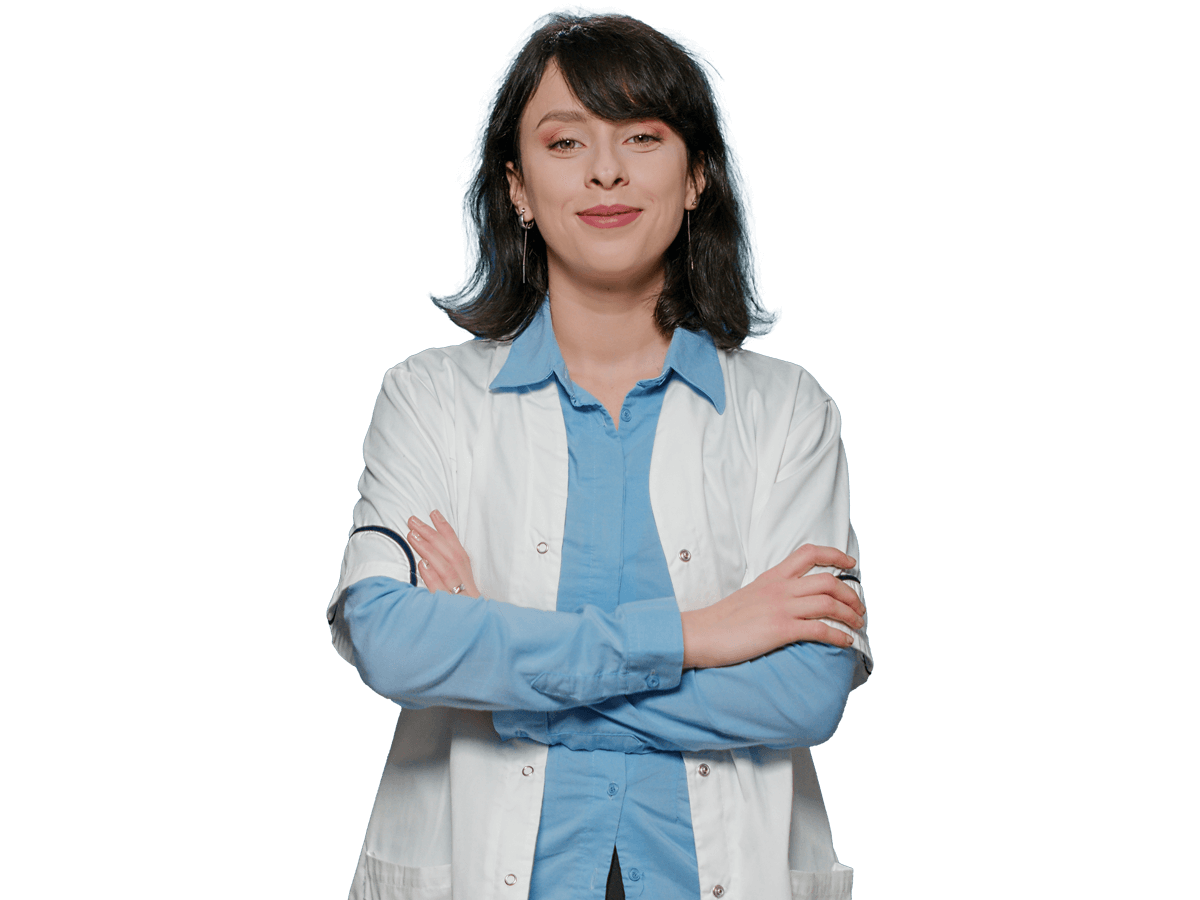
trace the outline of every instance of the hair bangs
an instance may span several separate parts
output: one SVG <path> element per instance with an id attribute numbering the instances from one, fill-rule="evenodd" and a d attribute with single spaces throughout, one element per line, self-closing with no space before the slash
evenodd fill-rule
<path id="1" fill-rule="evenodd" d="M 587 110 L 598 117 L 612 121 L 622 121 L 647 118 L 660 119 L 680 132 L 682 124 L 697 120 L 699 111 L 692 110 L 691 93 L 679 76 L 680 60 L 667 58 L 661 47 L 647 46 L 637 33 L 627 35 L 597 34 L 585 27 L 573 32 L 562 32 L 552 47 L 552 57 L 572 92 Z M 686 53 L 678 48 L 678 55 Z"/>

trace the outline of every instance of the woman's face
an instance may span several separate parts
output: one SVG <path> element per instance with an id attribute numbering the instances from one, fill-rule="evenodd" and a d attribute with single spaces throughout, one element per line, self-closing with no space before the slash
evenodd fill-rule
<path id="1" fill-rule="evenodd" d="M 694 206 L 702 184 L 689 175 L 686 143 L 673 129 L 656 119 L 614 122 L 593 116 L 571 92 L 557 66 L 552 61 L 522 115 L 519 130 L 521 171 L 509 162 L 510 197 L 515 208 L 525 208 L 525 220 L 534 220 L 547 245 L 551 288 L 567 279 L 580 288 L 594 287 L 656 291 L 661 284 L 664 253 L 679 231 L 685 210 Z"/>

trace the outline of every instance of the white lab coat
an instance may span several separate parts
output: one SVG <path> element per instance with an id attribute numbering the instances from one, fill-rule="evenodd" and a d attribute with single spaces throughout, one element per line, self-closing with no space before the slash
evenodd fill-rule
<path id="1" fill-rule="evenodd" d="M 364 447 L 366 463 L 353 525 L 383 525 L 405 535 L 407 517 L 442 510 L 469 552 L 482 595 L 549 611 L 556 607 L 568 481 L 567 441 L 557 388 L 552 382 L 535 391 L 489 392 L 510 350 L 507 343 L 474 341 L 418 354 L 387 373 Z M 835 546 L 858 558 L 859 550 L 849 518 L 848 479 L 837 408 L 807 371 L 745 350 L 719 354 L 727 394 L 724 414 L 676 378 L 669 383 L 657 428 L 650 473 L 650 498 L 680 610 L 706 607 L 745 585 L 805 542 Z M 351 900 L 526 900 L 539 824 L 547 747 L 536 742 L 498 739 L 489 713 L 436 707 L 400 714 L 350 894 Z M 849 899 L 853 871 L 838 862 L 809 749 L 754 748 L 684 754 L 702 900 Z M 379 533 L 363 532 L 350 538 L 329 610 L 335 647 L 350 661 L 353 653 L 338 606 L 348 585 L 374 575 L 409 581 L 411 565 L 397 544 Z M 870 653 L 865 630 L 853 633 L 861 664 L 856 685 L 869 673 Z"/>

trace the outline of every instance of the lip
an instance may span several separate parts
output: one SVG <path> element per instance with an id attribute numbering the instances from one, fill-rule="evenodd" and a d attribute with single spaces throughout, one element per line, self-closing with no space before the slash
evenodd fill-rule
<path id="1" fill-rule="evenodd" d="M 629 212 L 635 212 L 641 210 L 624 205 L 614 205 L 610 206 L 598 205 L 581 212 L 579 215 L 590 216 L 609 217 Z"/>
<path id="2" fill-rule="evenodd" d="M 597 205 L 577 214 L 585 223 L 598 228 L 609 228 L 620 227 L 632 222 L 641 214 L 642 210 L 624 205 L 615 205 L 609 206 Z"/>

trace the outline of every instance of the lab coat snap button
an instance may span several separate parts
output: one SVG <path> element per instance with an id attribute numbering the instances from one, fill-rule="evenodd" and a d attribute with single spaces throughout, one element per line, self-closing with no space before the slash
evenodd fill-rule
<path id="1" fill-rule="evenodd" d="M 530 776 L 534 772 L 534 768 L 531 766 L 525 766 L 522 770 L 522 776 Z"/>
<path id="2" fill-rule="evenodd" d="M 548 546 L 546 542 L 539 542 L 536 547 L 538 554 L 545 554 L 548 550 Z"/>
<path id="3" fill-rule="evenodd" d="M 628 873 L 630 880 L 636 881 L 641 880 L 642 874 L 638 868 L 631 868 Z"/>
<path id="4" fill-rule="evenodd" d="M 684 563 L 690 561 L 691 557 L 690 550 L 684 549 L 679 552 L 679 557 Z"/>
<path id="5" fill-rule="evenodd" d="M 517 878 L 515 875 L 511 873 L 505 876 L 504 881 L 506 885 L 511 886 L 516 884 Z"/>
<path id="6" fill-rule="evenodd" d="M 726 890 L 722 886 L 718 884 L 713 888 L 712 892 L 713 896 L 719 898 L 723 896 Z"/>
<path id="7" fill-rule="evenodd" d="M 705 777 L 709 775 L 711 770 L 709 766 L 705 763 L 701 763 L 698 768 L 698 772 L 700 776 Z"/>

